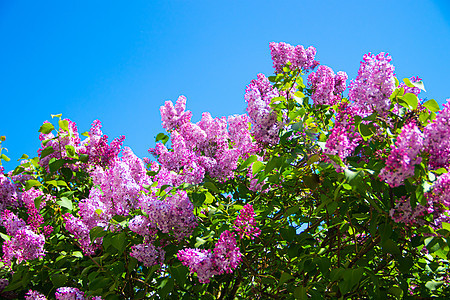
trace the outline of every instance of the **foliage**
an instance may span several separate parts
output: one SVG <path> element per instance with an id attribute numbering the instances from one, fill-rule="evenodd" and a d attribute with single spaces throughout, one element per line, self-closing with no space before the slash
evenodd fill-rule
<path id="1" fill-rule="evenodd" d="M 450 296 L 450 279 L 448 270 L 450 227 L 449 123 L 450 103 L 441 110 L 435 100 L 418 99 L 424 83 L 418 78 L 405 79 L 401 85 L 394 76 L 390 55 L 365 55 L 356 79 L 352 81 L 345 99 L 347 75 L 322 65 L 315 60 L 316 49 L 271 42 L 270 47 L 276 73 L 268 78 L 261 74 L 246 87 L 247 114 L 213 119 L 207 112 L 197 124 L 191 122 L 192 113 L 185 111 L 186 98 L 180 97 L 174 106 L 169 100 L 161 109 L 163 126 L 168 132 L 156 135 L 156 147 L 149 150 L 158 160 L 138 159 L 129 148 L 122 147 L 123 136 L 109 143 L 97 120 L 82 141 L 75 123 L 56 114 L 58 128 L 46 121 L 39 130 L 42 144 L 37 157 L 23 160 L 14 171 L 0 174 L 1 237 L 3 241 L 1 273 L 3 298 L 50 299 L 103 299 L 323 299 L 419 299 L 436 296 Z M 9 159 L 0 152 L 0 161 Z"/>

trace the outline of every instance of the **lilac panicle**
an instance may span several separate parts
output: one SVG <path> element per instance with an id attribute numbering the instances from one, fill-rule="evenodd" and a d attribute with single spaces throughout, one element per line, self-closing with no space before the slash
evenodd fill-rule
<path id="1" fill-rule="evenodd" d="M 246 204 L 240 211 L 234 223 L 234 229 L 237 231 L 240 238 L 247 237 L 253 239 L 261 234 L 261 230 L 256 226 L 255 215 L 253 207 L 251 204 Z"/>
<path id="2" fill-rule="evenodd" d="M 385 117 L 389 111 L 391 102 L 389 98 L 394 90 L 395 89 L 394 66 L 390 63 L 392 59 L 388 54 L 382 52 L 376 55 L 369 53 L 364 55 L 363 60 L 360 65 L 356 79 L 351 82 L 349 92 L 349 100 L 353 101 L 359 109 L 362 116 L 366 116 L 371 114 L 374 111 Z"/>
<path id="3" fill-rule="evenodd" d="M 300 69 L 305 72 L 306 72 L 316 67 L 320 63 L 317 61 L 315 61 L 316 50 L 312 45 L 306 49 L 301 45 L 293 46 L 289 44 L 282 42 L 276 43 L 272 41 L 269 45 L 273 62 L 273 66 L 278 74 L 279 73 L 283 72 L 283 67 L 289 62 L 291 63 L 290 68 L 291 70 Z"/>
<path id="4" fill-rule="evenodd" d="M 395 144 L 391 146 L 392 149 L 386 161 L 386 167 L 381 170 L 379 176 L 383 180 L 387 182 L 392 188 L 401 185 L 404 180 L 414 175 L 415 165 L 420 164 L 422 159 L 419 155 L 423 147 L 423 135 L 415 123 L 411 122 L 403 127 L 401 134 L 399 135 Z"/>
<path id="5" fill-rule="evenodd" d="M 348 77 L 346 73 L 341 71 L 335 75 L 332 69 L 324 65 L 318 67 L 317 71 L 313 72 L 308 76 L 308 80 L 312 91 L 311 97 L 316 105 L 334 105 L 340 101 L 341 95 L 346 88 L 346 81 Z"/>
<path id="6" fill-rule="evenodd" d="M 46 300 L 48 299 L 44 295 L 37 291 L 33 290 L 30 289 L 25 296 L 25 300 Z"/>
<path id="7" fill-rule="evenodd" d="M 437 169 L 442 167 L 449 168 L 450 160 L 450 139 L 448 138 L 450 135 L 450 99 L 447 99 L 447 103 L 443 105 L 444 107 L 439 113 L 432 123 L 427 125 L 424 130 L 424 148 L 430 155 L 428 163 L 432 169 Z"/>

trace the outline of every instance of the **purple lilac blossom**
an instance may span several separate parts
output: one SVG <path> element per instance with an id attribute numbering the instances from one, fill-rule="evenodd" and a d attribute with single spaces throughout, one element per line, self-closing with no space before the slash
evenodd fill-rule
<path id="1" fill-rule="evenodd" d="M 17 207 L 19 206 L 19 202 L 21 199 L 21 195 L 16 186 L 11 180 L 2 173 L 0 173 L 0 212 L 8 207 Z"/>
<path id="2" fill-rule="evenodd" d="M 422 204 L 417 204 L 415 208 L 411 208 L 410 199 L 401 199 L 403 200 L 397 201 L 396 206 L 390 210 L 389 214 L 394 221 L 398 223 L 404 223 L 408 225 L 416 224 L 421 225 L 425 224 L 424 220 L 418 218 L 421 216 L 424 216 L 427 212 L 427 208 L 421 205 Z"/>
<path id="3" fill-rule="evenodd" d="M 424 142 L 422 133 L 414 122 L 411 122 L 403 127 L 401 134 L 397 138 L 396 144 L 391 146 L 392 149 L 387 159 L 385 167 L 380 172 L 379 177 L 386 182 L 392 187 L 400 186 L 404 180 L 414 175 L 415 165 L 421 163 L 422 159 L 419 155 L 423 148 Z"/>
<path id="4" fill-rule="evenodd" d="M 416 87 L 409 87 L 403 82 L 399 84 L 398 88 L 404 88 L 405 92 L 403 93 L 411 93 L 416 95 L 417 96 L 420 94 L 421 90 L 420 88 Z M 411 83 L 417 82 L 421 82 L 423 80 L 417 76 L 414 77 L 410 77 L 409 79 Z"/>
<path id="5" fill-rule="evenodd" d="M 260 235 L 261 231 L 258 227 L 256 227 L 255 215 L 253 207 L 251 204 L 246 204 L 240 211 L 238 216 L 237 216 L 233 226 L 236 231 L 241 239 L 244 237 L 248 237 L 252 239 Z"/>
<path id="6" fill-rule="evenodd" d="M 450 139 L 448 138 L 450 135 L 450 99 L 447 99 L 447 103 L 444 104 L 444 107 L 439 113 L 432 123 L 427 125 L 424 130 L 424 147 L 430 155 L 428 162 L 431 169 L 437 169 L 442 167 L 449 168 L 450 158 Z"/>
<path id="7" fill-rule="evenodd" d="M 439 228 L 441 227 L 442 222 L 450 223 L 450 173 L 445 173 L 438 177 L 438 178 L 434 183 L 431 191 L 425 194 L 428 202 L 428 213 L 433 215 L 434 219 L 434 227 Z"/>
<path id="8" fill-rule="evenodd" d="M 14 236 L 12 236 L 10 241 L 5 241 L 3 245 L 3 256 L 2 261 L 9 266 L 13 258 L 16 258 L 19 264 L 23 261 L 27 261 L 36 259 L 45 256 L 44 243 L 45 245 L 45 238 L 43 234 L 37 234 L 31 230 L 27 226 L 21 228 L 17 230 Z"/>
<path id="9" fill-rule="evenodd" d="M 189 268 L 191 273 L 197 273 L 198 278 L 200 283 L 208 283 L 210 278 L 219 273 L 215 269 L 213 257 L 211 250 L 197 249 L 193 249 L 189 248 L 187 249 L 183 249 L 178 252 L 177 257 L 182 263 L 184 265 Z"/>
<path id="10" fill-rule="evenodd" d="M 242 255 L 237 246 L 236 241 L 234 234 L 227 230 L 226 229 L 220 236 L 218 241 L 215 246 L 213 253 L 214 253 L 214 261 L 218 268 L 220 273 L 226 272 L 227 273 L 231 273 L 240 263 L 242 259 Z"/>
<path id="11" fill-rule="evenodd" d="M 82 141 L 77 149 L 77 153 L 81 154 L 85 154 L 89 156 L 89 162 L 93 164 L 108 165 L 117 157 L 121 150 L 122 144 L 125 138 L 124 136 L 116 137 L 108 146 L 108 136 L 103 134 L 101 130 L 102 125 L 99 120 L 94 120 L 91 126 L 89 133 L 89 137 Z"/>
<path id="12" fill-rule="evenodd" d="M 283 67 L 289 62 L 291 63 L 290 68 L 291 70 L 300 69 L 305 72 L 306 72 L 316 67 L 320 63 L 314 60 L 316 54 L 316 50 L 312 45 L 306 49 L 301 45 L 293 46 L 289 44 L 282 42 L 276 43 L 272 41 L 269 45 L 273 62 L 273 66 L 278 74 L 279 73 L 283 72 Z"/>
<path id="13" fill-rule="evenodd" d="M 346 88 L 346 81 L 348 77 L 346 73 L 341 71 L 335 75 L 332 69 L 324 65 L 318 67 L 317 71 L 313 72 L 308 76 L 308 80 L 312 90 L 311 98 L 313 99 L 315 105 L 334 105 L 340 101 L 341 95 Z"/>
<path id="14" fill-rule="evenodd" d="M 264 74 L 258 74 L 257 79 L 251 81 L 249 85 L 246 88 L 245 96 L 244 97 L 247 103 L 247 112 L 250 118 L 252 125 L 252 134 L 258 142 L 272 144 L 276 144 L 279 140 L 278 132 L 281 126 L 280 122 L 277 121 L 277 114 L 269 105 L 272 99 L 279 96 L 277 89 L 273 88 Z"/>
<path id="15" fill-rule="evenodd" d="M 388 54 L 382 52 L 376 55 L 369 53 L 364 55 L 363 60 L 360 65 L 356 79 L 351 81 L 349 89 L 349 100 L 353 101 L 359 110 L 361 116 L 368 116 L 374 111 L 383 116 L 387 115 L 389 111 L 391 102 L 389 98 L 394 90 L 395 89 L 394 66 L 390 63 L 392 59 Z"/>
<path id="16" fill-rule="evenodd" d="M 354 123 L 355 109 L 352 105 L 351 107 L 348 102 L 344 102 L 339 106 L 335 122 L 327 141 L 325 145 L 324 154 L 335 155 L 339 156 L 344 163 L 346 158 L 352 155 L 355 149 L 363 139 L 355 127 Z M 342 167 L 338 165 L 332 160 L 331 161 L 338 172 L 342 172 Z"/>
<path id="17" fill-rule="evenodd" d="M 37 291 L 33 290 L 30 289 L 25 296 L 25 300 L 46 300 L 48 299 L 44 295 Z"/>
<path id="18" fill-rule="evenodd" d="M 191 111 L 185 111 L 186 105 L 186 96 L 181 96 L 177 99 L 175 107 L 171 101 L 166 101 L 164 106 L 160 108 L 162 123 L 163 128 L 167 130 L 167 131 L 171 131 L 176 129 L 180 127 L 184 124 L 190 122 L 192 115 Z"/>
<path id="19" fill-rule="evenodd" d="M 55 296 L 56 300 L 85 300 L 86 298 L 84 292 L 80 291 L 78 288 L 70 287 L 61 287 L 56 290 Z"/>
<path id="20" fill-rule="evenodd" d="M 201 283 L 208 283 L 211 277 L 225 273 L 231 273 L 240 263 L 242 259 L 242 255 L 239 250 L 236 244 L 236 240 L 231 232 L 224 230 L 215 246 L 214 251 L 201 249 L 193 249 L 189 248 L 180 250 L 177 255 L 178 258 L 183 264 L 189 268 L 191 273 L 197 273 L 198 278 Z"/>
<path id="21" fill-rule="evenodd" d="M 142 262 L 145 267 L 149 267 L 157 264 L 162 265 L 164 261 L 165 251 L 160 247 L 156 248 L 152 243 L 146 243 L 142 244 L 134 245 L 131 248 L 130 256 L 135 258 L 139 261 Z"/>

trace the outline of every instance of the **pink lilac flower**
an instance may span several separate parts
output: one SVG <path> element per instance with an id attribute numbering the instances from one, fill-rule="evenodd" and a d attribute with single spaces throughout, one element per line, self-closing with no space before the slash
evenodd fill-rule
<path id="1" fill-rule="evenodd" d="M 431 169 L 437 169 L 443 167 L 448 168 L 450 161 L 450 140 L 448 137 L 450 134 L 450 99 L 447 99 L 447 103 L 444 104 L 444 107 L 439 113 L 432 123 L 427 125 L 424 130 L 424 147 L 430 155 L 428 162 Z"/>
<path id="2" fill-rule="evenodd" d="M 155 234 L 153 227 L 151 231 L 150 226 L 153 225 L 146 216 L 139 215 L 130 220 L 130 221 L 128 225 L 131 231 L 132 231 L 140 235 L 145 237 L 149 237 L 153 234 Z"/>
<path id="3" fill-rule="evenodd" d="M 3 256 L 2 261 L 9 266 L 13 258 L 16 258 L 19 264 L 23 261 L 27 261 L 32 260 L 45 256 L 45 252 L 44 248 L 45 238 L 43 234 L 37 234 L 28 228 L 27 227 L 23 227 L 17 231 L 10 241 L 5 241 L 3 245 Z"/>
<path id="4" fill-rule="evenodd" d="M 116 159 L 120 152 L 125 137 L 123 136 L 116 138 L 108 145 L 108 136 L 103 134 L 101 130 L 102 125 L 99 120 L 94 120 L 91 126 L 89 133 L 89 137 L 82 141 L 77 149 L 77 153 L 81 154 L 85 154 L 89 156 L 89 161 L 91 164 L 110 165 L 114 159 Z"/>
<path id="5" fill-rule="evenodd" d="M 55 296 L 56 300 L 85 300 L 86 298 L 84 292 L 80 291 L 78 288 L 70 287 L 61 287 L 56 290 Z"/>
<path id="6" fill-rule="evenodd" d="M 277 114 L 269 105 L 272 99 L 279 96 L 278 91 L 272 87 L 268 79 L 262 74 L 258 74 L 257 80 L 252 80 L 246 89 L 245 95 L 244 97 L 247 103 L 247 111 L 252 124 L 252 134 L 256 140 L 262 143 L 275 144 L 279 141 L 278 133 L 281 126 L 280 122 L 277 121 Z"/>
<path id="7" fill-rule="evenodd" d="M 434 225 L 437 229 L 441 227 L 442 222 L 450 223 L 450 173 L 445 173 L 438 177 L 438 178 L 434 183 L 431 191 L 425 194 L 427 198 L 428 204 L 428 213 L 433 215 L 434 219 Z"/>
<path id="8" fill-rule="evenodd" d="M 240 211 L 238 216 L 237 216 L 233 226 L 240 238 L 247 237 L 253 239 L 261 234 L 261 230 L 256 226 L 255 215 L 253 207 L 251 204 L 246 204 Z"/>
<path id="9" fill-rule="evenodd" d="M 405 92 L 405 94 L 407 93 L 411 93 L 416 95 L 417 96 L 420 94 L 421 90 L 420 88 L 416 87 L 409 87 L 403 82 L 399 84 L 398 88 L 404 88 Z M 410 82 L 414 83 L 415 82 L 420 82 L 423 80 L 417 76 L 413 77 L 411 77 L 409 78 Z"/>
<path id="10" fill-rule="evenodd" d="M 406 125 L 405 125 L 395 144 L 391 146 L 392 150 L 387 159 L 386 163 L 386 167 L 381 170 L 379 176 L 383 180 L 385 181 L 392 187 L 400 186 L 405 179 L 414 175 L 415 165 L 420 164 L 422 159 L 419 155 L 423 147 L 423 135 L 415 123 L 412 122 Z"/>
<path id="11" fill-rule="evenodd" d="M 216 244 L 213 253 L 209 250 L 199 249 L 183 249 L 178 252 L 177 257 L 183 264 L 189 268 L 191 273 L 197 273 L 198 278 L 201 283 L 208 283 L 211 277 L 225 273 L 231 273 L 240 263 L 242 259 L 242 255 L 240 252 L 233 234 L 228 231 L 224 231 L 221 235 L 218 242 Z"/>
<path id="12" fill-rule="evenodd" d="M 178 259 L 182 262 L 182 264 L 189 268 L 191 273 L 196 273 L 200 283 L 208 283 L 211 277 L 218 274 L 217 270 L 215 270 L 214 261 L 212 253 L 210 250 L 198 249 L 193 249 L 189 248 L 180 250 L 177 255 Z"/>
<path id="13" fill-rule="evenodd" d="M 312 90 L 311 98 L 313 99 L 315 105 L 334 105 L 340 101 L 341 95 L 346 88 L 346 81 L 348 77 L 346 73 L 341 71 L 335 75 L 332 69 L 326 66 L 322 65 L 318 67 L 317 72 L 313 72 L 308 76 L 308 80 Z"/>
<path id="14" fill-rule="evenodd" d="M 30 289 L 25 296 L 25 300 L 46 300 L 48 299 L 44 295 L 37 291 L 33 290 Z"/>
<path id="15" fill-rule="evenodd" d="M 160 247 L 156 248 L 152 243 L 146 243 L 142 244 L 134 245 L 131 248 L 130 256 L 134 257 L 139 261 L 143 263 L 144 266 L 149 267 L 157 264 L 162 265 L 164 261 L 165 251 Z"/>
<path id="16" fill-rule="evenodd" d="M 361 63 L 356 80 L 350 82 L 349 99 L 354 102 L 360 111 L 361 115 L 364 116 L 370 115 L 374 111 L 378 112 L 381 116 L 386 116 L 389 111 L 391 102 L 389 98 L 394 90 L 395 89 L 394 66 L 390 63 L 392 59 L 389 55 L 382 52 L 375 56 L 373 53 L 365 54 Z"/>
<path id="17" fill-rule="evenodd" d="M 52 158 L 61 159 L 66 159 L 71 160 L 72 158 L 68 155 L 67 151 L 66 146 L 70 146 L 76 149 L 80 144 L 80 140 L 77 127 L 75 123 L 68 119 L 64 119 L 63 121 L 68 121 L 68 132 L 61 129 L 59 130 L 59 134 L 56 139 L 53 133 L 45 134 L 41 133 L 39 137 L 41 142 L 41 146 L 38 151 L 38 155 L 41 156 L 43 150 L 50 147 L 54 150 L 52 153 L 44 157 L 39 160 L 39 164 L 44 167 L 49 171 L 49 163 Z M 49 122 L 45 120 L 44 124 Z"/>
<path id="18" fill-rule="evenodd" d="M 39 212 L 44 206 L 45 208 L 46 203 L 51 196 L 45 195 L 42 191 L 32 188 L 22 193 L 22 199 L 27 210 L 28 217 L 27 222 L 34 231 L 37 232 L 39 227 L 44 221 L 43 217 Z M 36 209 L 35 204 L 35 200 L 39 197 L 41 198 L 40 202 L 39 209 Z"/>
<path id="19" fill-rule="evenodd" d="M 273 65 L 277 73 L 283 72 L 283 67 L 289 62 L 291 63 L 290 68 L 291 70 L 300 69 L 306 72 L 316 67 L 320 63 L 314 60 L 316 53 L 316 49 L 311 46 L 306 49 L 301 45 L 293 46 L 289 44 L 282 42 L 278 43 L 272 42 L 269 45 L 273 62 Z"/>
<path id="20" fill-rule="evenodd" d="M 0 212 L 8 207 L 18 207 L 19 205 L 19 200 L 21 199 L 21 195 L 16 186 L 11 180 L 2 173 L 0 173 Z"/>
<path id="21" fill-rule="evenodd" d="M 220 273 L 224 272 L 231 273 L 240 263 L 242 259 L 242 255 L 238 248 L 236 244 L 236 240 L 233 233 L 227 230 L 220 235 L 219 240 L 216 244 L 214 250 L 214 259 L 215 263 L 218 267 Z"/>
<path id="22" fill-rule="evenodd" d="M 180 96 L 177 100 L 174 107 L 172 101 L 166 101 L 164 107 L 163 105 L 160 109 L 162 120 L 162 127 L 168 131 L 171 131 L 180 127 L 184 124 L 189 122 L 193 114 L 189 111 L 185 111 L 186 105 L 186 96 Z"/>
<path id="23" fill-rule="evenodd" d="M 154 180 L 158 182 L 158 186 L 162 186 L 161 182 L 175 186 L 185 183 L 198 184 L 202 182 L 207 172 L 211 177 L 223 181 L 233 178 L 239 157 L 247 155 L 257 149 L 256 144 L 252 142 L 248 127 L 248 119 L 244 116 L 233 116 L 228 118 L 228 123 L 226 118 L 212 118 L 209 113 L 203 113 L 200 121 L 196 125 L 190 122 L 190 115 L 181 122 L 173 116 L 175 109 L 171 102 L 166 102 L 165 106 L 161 108 L 163 126 L 171 133 L 172 151 L 161 143 L 157 143 L 156 147 L 149 149 L 149 152 L 158 158 L 159 166 L 152 164 L 152 170 L 159 171 Z M 183 112 L 185 108 L 185 97 L 181 106 Z"/>
<path id="24" fill-rule="evenodd" d="M 397 201 L 396 206 L 390 210 L 389 214 L 394 221 L 398 223 L 404 223 L 408 225 L 416 224 L 421 225 L 425 223 L 423 219 L 419 219 L 420 216 L 424 216 L 427 212 L 427 208 L 421 205 L 422 204 L 417 204 L 415 208 L 411 208 L 410 199 L 401 199 L 403 200 Z"/>
<path id="25" fill-rule="evenodd" d="M 25 221 L 20 218 L 9 210 L 5 210 L 1 212 L 1 218 L 2 224 L 6 229 L 6 233 L 11 236 L 14 236 L 18 230 L 26 226 L 26 225 Z"/>
<path id="26" fill-rule="evenodd" d="M 354 124 L 354 116 L 356 115 L 354 107 L 350 106 L 348 102 L 344 102 L 339 106 L 334 125 L 325 145 L 324 154 L 335 155 L 339 156 L 344 163 L 347 157 L 352 155 L 355 148 L 359 145 L 362 140 L 362 138 Z M 338 165 L 333 161 L 332 162 L 338 172 L 342 172 L 342 167 Z"/>

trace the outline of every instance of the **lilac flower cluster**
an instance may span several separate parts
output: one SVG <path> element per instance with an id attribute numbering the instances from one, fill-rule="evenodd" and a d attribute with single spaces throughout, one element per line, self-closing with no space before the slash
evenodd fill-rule
<path id="1" fill-rule="evenodd" d="M 21 194 L 18 190 L 16 185 L 7 177 L 1 172 L 0 173 L 0 212 L 8 207 L 18 207 L 20 203 L 21 199 Z"/>
<path id="2" fill-rule="evenodd" d="M 274 88 L 264 74 L 258 74 L 256 80 L 252 80 L 246 88 L 245 96 L 244 97 L 247 103 L 247 112 L 252 124 L 252 134 L 257 141 L 261 143 L 276 144 L 279 140 L 278 132 L 282 124 L 277 121 L 277 113 L 269 106 L 272 98 L 280 96 L 277 89 Z"/>
<path id="3" fill-rule="evenodd" d="M 77 153 L 82 154 L 87 154 L 89 157 L 89 162 L 93 164 L 109 165 L 112 161 L 119 153 L 121 149 L 122 144 L 125 138 L 124 136 L 116 137 L 108 146 L 108 136 L 103 134 L 101 130 L 102 126 L 100 120 L 94 120 L 91 126 L 89 133 L 89 137 L 82 141 L 77 149 Z"/>
<path id="4" fill-rule="evenodd" d="M 234 223 L 234 228 L 238 234 L 241 240 L 244 236 L 253 239 L 258 236 L 259 236 L 261 232 L 260 228 L 256 227 L 255 215 L 253 207 L 251 204 L 246 204 L 240 211 Z"/>
<path id="5" fill-rule="evenodd" d="M 381 116 L 386 116 L 389 111 L 391 102 L 389 98 L 395 88 L 394 66 L 390 63 L 392 59 L 389 55 L 382 52 L 375 56 L 373 53 L 365 54 L 359 68 L 357 78 L 350 83 L 349 95 L 349 99 L 355 103 L 359 110 L 361 116 L 365 116 L 369 115 L 374 111 L 378 112 Z"/>
<path id="6" fill-rule="evenodd" d="M 346 88 L 346 80 L 349 78 L 345 72 L 340 71 L 335 75 L 332 69 L 324 65 L 318 67 L 317 71 L 311 73 L 308 77 L 309 84 L 312 91 L 311 97 L 313 100 L 315 105 L 334 105 L 340 101 L 341 95 Z"/>
<path id="7" fill-rule="evenodd" d="M 199 249 L 191 249 L 191 248 L 180 250 L 177 256 L 182 263 L 189 268 L 191 273 L 197 273 L 198 278 L 201 283 L 208 283 L 211 277 L 225 273 L 231 273 L 240 263 L 242 259 L 242 255 L 237 246 L 234 234 L 229 231 L 224 231 L 220 236 L 219 240 L 216 244 L 213 253 L 209 250 Z"/>
<path id="8" fill-rule="evenodd" d="M 433 215 L 434 219 L 434 225 L 437 229 L 441 227 L 442 222 L 446 222 L 450 223 L 450 173 L 444 173 L 435 181 L 430 192 L 426 193 L 426 196 L 428 204 L 428 213 Z"/>
<path id="9" fill-rule="evenodd" d="M 335 155 L 339 156 L 344 163 L 347 157 L 352 155 L 355 149 L 363 139 L 355 127 L 354 117 L 356 114 L 354 106 L 350 106 L 348 102 L 344 102 L 339 106 L 334 125 L 331 131 L 327 141 L 325 145 L 324 154 Z M 338 165 L 333 161 L 332 162 L 338 172 L 342 172 L 342 167 Z"/>
<path id="10" fill-rule="evenodd" d="M 207 172 L 211 177 L 221 180 L 225 180 L 234 176 L 233 172 L 236 168 L 239 157 L 247 155 L 256 149 L 256 145 L 252 141 L 248 126 L 247 116 L 234 116 L 218 118 L 212 118 L 209 113 L 203 113 L 201 120 L 196 124 L 190 123 L 191 113 L 185 111 L 186 98 L 181 95 L 174 107 L 171 101 L 167 101 L 161 109 L 161 114 L 163 125 L 171 134 L 173 151 L 169 151 L 162 143 L 158 143 L 155 148 L 149 149 L 150 153 L 158 157 L 158 161 L 161 165 L 161 169 L 154 179 L 161 184 L 169 184 L 175 186 L 185 183 L 197 184 L 202 181 Z M 152 168 L 159 169 L 158 165 L 153 165 Z"/>
<path id="11" fill-rule="evenodd" d="M 164 260 L 165 251 L 160 247 L 156 248 L 152 243 L 143 243 L 145 244 L 140 244 L 132 246 L 130 256 L 134 257 L 139 261 L 143 263 L 144 266 L 149 267 L 157 264 L 162 265 Z"/>
<path id="12" fill-rule="evenodd" d="M 390 217 L 397 223 L 403 223 L 409 225 L 415 224 L 422 225 L 426 222 L 418 217 L 423 216 L 427 213 L 427 208 L 421 205 L 422 204 L 417 204 L 415 208 L 411 208 L 410 198 L 406 199 L 402 199 L 399 201 L 397 201 L 395 208 L 392 208 L 389 213 Z"/>
<path id="13" fill-rule="evenodd" d="M 37 291 L 33 290 L 30 289 L 26 294 L 25 296 L 25 300 L 46 300 L 48 299 L 44 295 Z"/>
<path id="14" fill-rule="evenodd" d="M 316 50 L 312 45 L 306 49 L 301 45 L 293 46 L 289 44 L 282 42 L 278 43 L 272 42 L 269 45 L 273 62 L 273 66 L 278 74 L 279 73 L 283 72 L 283 67 L 289 62 L 291 63 L 290 68 L 291 70 L 300 69 L 306 72 L 310 70 L 315 68 L 319 63 L 318 61 L 315 61 Z"/>
<path id="15" fill-rule="evenodd" d="M 401 134 L 397 138 L 396 144 L 391 146 L 392 149 L 387 159 L 385 167 L 380 172 L 379 177 L 388 183 L 392 187 L 400 186 L 405 179 L 414 175 L 414 171 L 415 165 L 421 163 L 422 159 L 419 155 L 423 148 L 423 135 L 415 123 L 411 122 L 403 127 Z"/>
<path id="16" fill-rule="evenodd" d="M 398 88 L 404 88 L 405 92 L 405 94 L 407 93 L 411 93 L 416 95 L 417 96 L 420 94 L 421 90 L 420 88 L 416 87 L 410 87 L 405 84 L 403 82 L 399 84 Z M 415 82 L 419 82 L 423 80 L 417 76 L 413 77 L 411 77 L 409 78 L 410 82 L 414 83 Z"/>
<path id="17" fill-rule="evenodd" d="M 108 137 L 101 132 L 101 122 L 97 120 L 94 121 L 89 132 L 89 137 L 82 141 L 80 139 L 77 127 L 75 123 L 68 119 L 64 119 L 68 122 L 68 132 L 60 129 L 57 137 L 54 136 L 52 132 L 45 134 L 41 133 L 39 137 L 41 143 L 41 147 L 38 151 L 38 155 L 41 156 L 43 150 L 49 147 L 53 149 L 52 153 L 40 159 L 40 165 L 49 170 L 48 164 L 52 158 L 72 160 L 72 156 L 68 152 L 66 146 L 71 147 L 79 154 L 87 154 L 89 157 L 89 163 L 94 165 L 98 164 L 107 165 L 119 154 L 125 136 L 122 136 L 113 140 L 109 146 L 108 143 Z M 72 164 L 68 167 L 75 168 L 77 167 Z M 44 124 L 50 122 L 46 121 Z"/>
<path id="18" fill-rule="evenodd" d="M 2 260 L 6 265 L 10 265 L 13 258 L 16 258 L 19 264 L 23 261 L 33 260 L 45 256 L 44 243 L 45 245 L 45 239 L 44 235 L 39 233 L 39 228 L 43 221 L 42 217 L 34 207 L 34 199 L 43 195 L 41 191 L 36 190 L 33 188 L 23 193 L 23 198 L 28 209 L 30 203 L 32 203 L 34 210 L 29 209 L 30 213 L 28 220 L 28 225 L 14 213 L 7 209 L 3 210 L 0 216 L 2 225 L 6 228 L 6 233 L 12 238 L 3 243 L 3 255 Z"/>
<path id="19" fill-rule="evenodd" d="M 450 140 L 448 137 L 450 133 L 450 99 L 447 99 L 447 103 L 444 104 L 444 107 L 437 116 L 434 121 L 426 126 L 424 130 L 424 147 L 430 155 L 429 160 L 429 164 L 432 169 L 437 169 L 443 167 L 448 167 L 450 163 Z"/>

